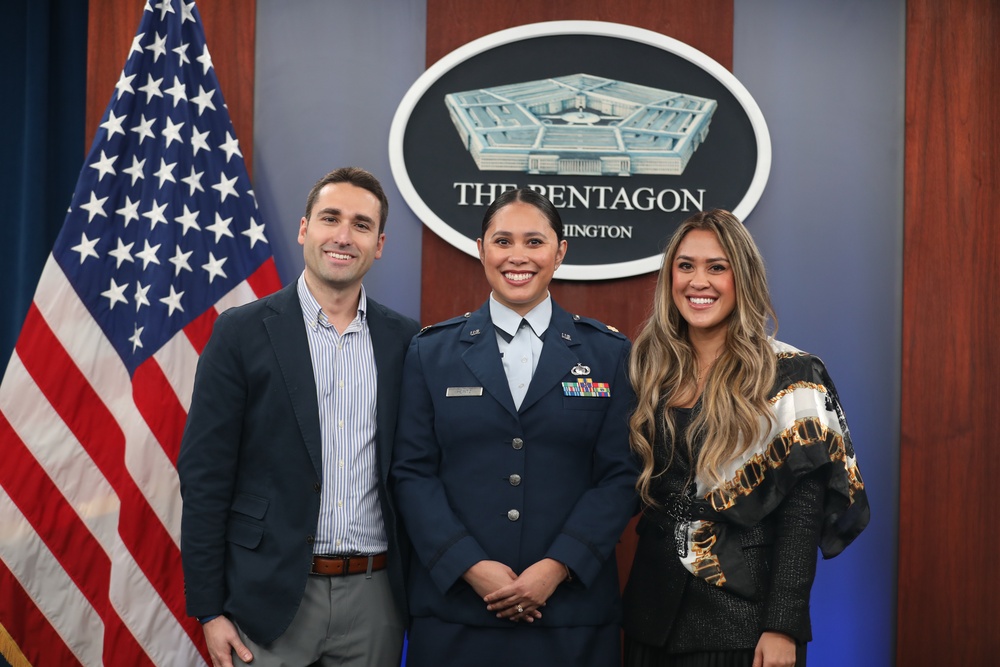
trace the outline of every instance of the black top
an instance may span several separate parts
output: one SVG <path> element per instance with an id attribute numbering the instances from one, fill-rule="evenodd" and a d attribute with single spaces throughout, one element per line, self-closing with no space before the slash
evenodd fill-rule
<path id="1" fill-rule="evenodd" d="M 672 408 L 679 442 L 669 466 L 670 454 L 665 434 L 659 434 L 654 444 L 654 457 L 659 475 L 652 480 L 651 493 L 661 507 L 646 509 L 637 529 L 640 536 L 632 572 L 624 594 L 625 631 L 631 638 L 675 653 L 714 650 L 752 649 L 766 629 L 790 634 L 799 643 L 811 640 L 808 606 L 809 593 L 814 576 L 821 525 L 824 488 L 819 471 L 801 479 L 776 510 L 756 525 L 738 531 L 745 560 L 758 593 L 747 599 L 692 575 L 679 560 L 678 552 L 685 542 L 675 535 L 678 516 L 687 516 L 694 484 L 690 478 L 691 464 L 683 438 L 693 416 L 693 409 Z M 696 458 L 700 443 L 694 443 L 693 453 Z"/>

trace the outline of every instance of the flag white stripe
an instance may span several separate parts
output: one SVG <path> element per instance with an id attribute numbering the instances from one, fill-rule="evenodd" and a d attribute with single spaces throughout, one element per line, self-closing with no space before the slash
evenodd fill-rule
<path id="1" fill-rule="evenodd" d="M 201 665 L 204 661 L 197 649 L 181 625 L 134 561 L 124 543 L 120 539 L 115 542 L 111 555 L 114 563 L 126 563 L 130 566 L 113 566 L 112 570 L 109 595 L 113 605 L 137 641 L 150 656 L 156 665 Z M 111 660 L 110 665 L 114 664 L 114 655 L 105 657 Z M 144 604 L 135 604 L 140 599 Z"/>
<path id="2" fill-rule="evenodd" d="M 182 329 L 177 333 L 160 349 L 153 356 L 174 392 L 176 398 L 186 414 L 189 410 L 191 398 L 193 391 L 194 377 L 199 355 Z"/>
<path id="3" fill-rule="evenodd" d="M 131 387 L 131 380 L 123 363 L 71 286 L 61 268 L 50 255 L 40 278 L 35 304 L 54 333 L 112 415 L 125 435 L 125 463 L 129 473 L 175 542 L 179 546 L 181 508 L 179 482 L 174 465 L 169 459 L 133 403 L 130 393 L 123 392 L 120 388 Z"/>
<path id="4" fill-rule="evenodd" d="M 16 353 L 8 368 L 7 381 L 0 388 L 0 407 L 10 424 L 86 525 L 109 558 L 111 565 L 111 602 L 140 645 L 151 655 L 166 658 L 158 664 L 196 664 L 201 656 L 172 613 L 149 582 L 122 542 L 118 532 L 120 502 L 112 487 L 28 375 Z M 4 558 L 15 572 L 11 562 L 24 552 L 14 550 L 9 558 Z M 145 600 L 145 605 L 128 604 L 135 600 Z M 95 642 L 100 635 L 92 635 L 88 641 Z M 18 386 L 17 393 L 5 388 Z"/>
<path id="5" fill-rule="evenodd" d="M 107 548 L 116 537 L 120 500 L 114 490 L 82 446 L 32 380 L 15 351 L 8 368 L 7 381 L 0 388 L 0 408 L 15 432 L 97 539 Z"/>
<path id="6" fill-rule="evenodd" d="M 0 514 L 4 519 L 0 533 L 0 557 L 70 649 L 84 665 L 102 665 L 104 625 L 100 617 L 32 527 L 2 486 L 0 486 Z"/>
<path id="7" fill-rule="evenodd" d="M 216 302 L 214 307 L 220 314 L 229 308 L 239 306 L 255 300 L 259 297 L 257 296 L 247 281 L 242 281 Z"/>

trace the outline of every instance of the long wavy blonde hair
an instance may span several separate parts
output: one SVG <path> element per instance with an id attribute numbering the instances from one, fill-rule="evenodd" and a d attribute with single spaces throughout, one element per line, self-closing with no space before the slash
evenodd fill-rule
<path id="1" fill-rule="evenodd" d="M 714 232 L 729 261 L 733 274 L 736 297 L 734 309 L 729 318 L 723 350 L 709 372 L 699 404 L 685 436 L 688 460 L 692 460 L 692 442 L 702 441 L 692 474 L 719 485 L 723 466 L 745 451 L 760 435 L 762 415 L 769 421 L 772 415 L 767 398 L 775 379 L 776 359 L 768 341 L 777 329 L 777 320 L 768 292 L 764 262 L 751 236 L 739 220 L 727 211 L 717 209 L 695 214 L 680 225 L 667 246 L 656 286 L 651 314 L 636 339 L 629 361 L 630 378 L 637 395 L 637 406 L 630 419 L 631 446 L 644 464 L 636 486 L 644 503 L 656 506 L 649 489 L 656 474 L 653 447 L 658 429 L 667 435 L 669 468 L 676 455 L 676 427 L 670 410 L 660 409 L 679 405 L 681 400 L 697 393 L 698 371 L 695 352 L 689 340 L 686 321 L 682 318 L 672 298 L 672 268 L 681 240 L 694 229 Z"/>

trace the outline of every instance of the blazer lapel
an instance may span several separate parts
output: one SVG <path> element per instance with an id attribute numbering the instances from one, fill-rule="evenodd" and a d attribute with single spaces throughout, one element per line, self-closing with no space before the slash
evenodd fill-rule
<path id="1" fill-rule="evenodd" d="M 368 297 L 366 317 L 377 371 L 376 422 L 376 447 L 379 459 L 379 468 L 383 483 L 386 482 L 390 463 L 395 427 L 395 417 L 398 406 L 398 386 L 401 379 L 397 369 L 402 369 L 402 358 L 407 346 L 399 346 L 398 322 L 388 317 L 378 303 Z"/>
<path id="2" fill-rule="evenodd" d="M 263 320 L 289 396 L 303 440 L 318 477 L 322 480 L 322 447 L 315 382 L 303 315 L 298 300 L 296 281 L 274 295 L 269 304 L 276 312 Z"/>
<path id="3" fill-rule="evenodd" d="M 513 415 L 517 415 L 499 352 L 493 323 L 489 315 L 489 302 L 472 314 L 461 335 L 460 341 L 469 347 L 462 354 L 463 360 L 488 393 Z"/>
<path id="4" fill-rule="evenodd" d="M 545 334 L 540 358 L 524 399 L 519 410 L 523 412 L 545 395 L 566 376 L 576 363 L 587 361 L 578 359 L 574 348 L 580 344 L 575 339 L 576 328 L 571 316 L 554 302 L 551 322 Z"/>

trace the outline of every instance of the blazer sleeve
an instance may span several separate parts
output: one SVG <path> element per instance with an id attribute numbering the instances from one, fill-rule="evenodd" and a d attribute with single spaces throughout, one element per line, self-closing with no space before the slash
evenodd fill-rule
<path id="1" fill-rule="evenodd" d="M 767 593 L 761 630 L 782 632 L 791 636 L 800 644 L 811 640 L 809 609 L 810 592 L 815 575 L 820 534 L 822 530 L 824 485 L 821 471 L 816 471 L 800 479 L 776 510 L 774 516 L 776 527 L 772 559 L 771 581 Z"/>
<path id="2" fill-rule="evenodd" d="M 390 476 L 399 512 L 402 517 L 415 552 L 428 571 L 436 586 L 444 593 L 475 563 L 490 557 L 452 510 L 443 484 L 438 474 L 441 453 L 434 427 L 434 408 L 420 356 L 427 351 L 422 349 L 422 339 L 418 336 L 412 340 L 404 362 L 399 412 Z"/>
<path id="3" fill-rule="evenodd" d="M 593 456 L 593 484 L 578 500 L 546 555 L 567 565 L 581 583 L 588 586 L 597 578 L 606 561 L 613 552 L 630 518 L 636 513 L 638 506 L 635 484 L 638 472 L 637 465 L 629 447 L 628 416 L 634 404 L 634 394 L 627 376 L 627 357 L 630 347 L 627 340 L 616 341 L 621 345 L 612 387 L 611 402 L 596 437 Z"/>
<path id="4" fill-rule="evenodd" d="M 247 390 L 247 384 L 238 344 L 239 329 L 232 317 L 224 313 L 218 318 L 213 332 L 198 362 L 191 404 L 177 463 L 182 499 L 181 549 L 188 615 L 201 616 L 222 613 L 226 596 L 224 564 L 226 523 L 234 487 Z"/>

